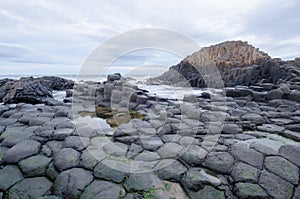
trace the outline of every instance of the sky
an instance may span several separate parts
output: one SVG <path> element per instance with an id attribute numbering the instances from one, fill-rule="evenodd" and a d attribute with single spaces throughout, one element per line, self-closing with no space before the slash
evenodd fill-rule
<path id="1" fill-rule="evenodd" d="M 91 53 L 105 42 L 118 35 L 131 31 L 144 28 L 165 29 L 179 33 L 194 41 L 201 47 L 215 44 L 230 40 L 244 40 L 266 52 L 273 57 L 278 57 L 286 60 L 300 57 L 300 0 L 294 0 L 226 0 L 212 0 L 208 1 L 196 0 L 189 1 L 165 0 L 112 0 L 108 1 L 100 0 L 88 0 L 84 1 L 74 0 L 28 0 L 24 1 L 14 0 L 0 0 L 0 67 L 1 75 L 77 74 Z M 188 54 L 178 55 L 156 49 L 143 49 L 130 52 L 119 57 L 113 62 L 115 72 L 121 71 L 120 66 L 128 71 L 145 66 L 143 71 L 149 72 L 158 71 L 152 66 L 161 65 L 167 68 L 177 63 Z"/>

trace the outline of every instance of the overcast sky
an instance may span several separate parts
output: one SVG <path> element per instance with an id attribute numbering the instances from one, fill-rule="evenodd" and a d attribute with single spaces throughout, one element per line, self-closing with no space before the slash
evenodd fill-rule
<path id="1" fill-rule="evenodd" d="M 173 30 L 194 40 L 201 46 L 216 44 L 228 40 L 244 40 L 268 53 L 273 57 L 279 57 L 283 59 L 293 59 L 300 56 L 300 18 L 299 14 L 300 0 L 233 0 L 211 0 L 207 1 L 197 0 L 190 1 L 162 0 L 111 0 L 107 1 L 101 0 L 87 0 L 83 1 L 71 0 L 0 0 L 0 74 L 76 74 L 85 60 L 93 50 L 103 42 L 119 34 L 139 28 L 159 28 Z M 119 65 L 134 66 L 146 64 L 158 64 L 168 66 L 176 64 L 182 57 L 162 52 L 144 51 L 127 54 L 115 62 Z"/>

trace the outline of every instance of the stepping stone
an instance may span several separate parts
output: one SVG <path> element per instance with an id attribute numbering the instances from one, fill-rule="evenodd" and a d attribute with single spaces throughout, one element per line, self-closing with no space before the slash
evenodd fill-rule
<path id="1" fill-rule="evenodd" d="M 181 176 L 187 171 L 187 169 L 183 164 L 176 160 L 170 160 L 170 161 L 165 167 L 164 165 L 161 169 L 159 165 L 159 163 L 157 167 L 160 169 L 156 171 L 156 173 L 160 179 L 167 180 L 172 180 L 179 181 Z"/>
<path id="2" fill-rule="evenodd" d="M 79 198 L 82 193 L 82 190 L 93 181 L 93 177 L 92 172 L 79 168 L 75 168 L 68 170 L 64 171 L 58 175 L 54 183 L 53 188 L 53 193 L 57 196 L 68 199 Z"/>
<path id="3" fill-rule="evenodd" d="M 164 158 L 173 158 L 181 156 L 181 155 L 184 151 L 184 147 L 175 143 L 167 143 L 165 144 L 159 148 L 158 152 L 161 157 Z"/>
<path id="4" fill-rule="evenodd" d="M 294 186 L 290 183 L 280 177 L 279 177 L 276 175 L 266 171 L 267 170 L 262 170 L 260 178 L 259 183 L 273 198 L 280 199 L 284 199 L 291 198 L 293 194 L 293 190 Z"/>
<path id="5" fill-rule="evenodd" d="M 231 175 L 233 178 L 235 182 L 256 182 L 257 184 L 259 175 L 259 170 L 256 168 L 247 164 L 241 162 L 237 162 L 239 163 L 234 164 L 232 168 Z"/>
<path id="6" fill-rule="evenodd" d="M 7 195 L 7 198 L 19 199 L 30 198 L 38 198 L 44 195 L 49 192 L 52 186 L 52 184 L 47 178 L 43 177 L 38 177 L 34 178 L 27 178 L 18 183 L 12 187 L 9 191 Z"/>
<path id="7" fill-rule="evenodd" d="M 1 169 L 0 170 L 0 190 L 4 190 L 5 191 L 13 185 L 18 182 L 22 180 L 23 178 L 23 176 L 18 167 L 14 165 L 8 165 Z"/>
<path id="8" fill-rule="evenodd" d="M 154 151 L 155 151 L 164 144 L 160 138 L 156 136 L 154 137 L 146 137 L 142 136 L 140 139 L 142 147 L 147 150 Z"/>
<path id="9" fill-rule="evenodd" d="M 212 187 L 212 186 L 207 185 L 202 189 L 197 192 L 194 192 L 189 190 L 187 191 L 187 195 L 192 199 L 206 199 L 204 198 L 211 199 L 225 199 L 225 195 L 224 192 Z"/>
<path id="10" fill-rule="evenodd" d="M 15 145 L 6 152 L 2 160 L 2 161 L 6 163 L 13 164 L 18 162 L 23 159 L 33 155 L 37 154 L 39 150 L 41 145 L 39 142 L 32 140 L 26 140 L 28 141 L 24 141 Z"/>
<path id="11" fill-rule="evenodd" d="M 46 168 L 47 168 L 52 159 L 42 155 L 38 155 L 36 156 L 32 156 L 28 158 L 24 159 L 18 163 L 18 164 L 22 171 L 27 177 L 40 176 L 45 175 Z"/>
<path id="12" fill-rule="evenodd" d="M 163 188 L 163 182 L 155 175 L 148 173 L 131 173 L 128 178 L 123 185 L 127 192 L 140 191 L 147 192 L 151 189 L 156 188 Z"/>
<path id="13" fill-rule="evenodd" d="M 202 163 L 202 162 L 208 153 L 208 152 L 199 146 L 197 145 L 189 145 L 185 152 L 181 157 L 185 162 L 191 166 L 195 166 L 203 164 Z"/>
<path id="14" fill-rule="evenodd" d="M 95 177 L 100 178 L 107 180 L 112 181 L 119 183 L 123 181 L 127 174 L 130 170 L 129 165 L 125 163 L 120 161 L 110 160 L 104 160 L 98 164 L 97 165 L 94 170 L 94 173 Z"/>
<path id="15" fill-rule="evenodd" d="M 300 147 L 292 145 L 284 145 L 279 148 L 279 154 L 284 157 L 284 158 L 297 165 L 298 166 L 300 166 L 300 160 L 299 156 L 300 152 Z"/>
<path id="16" fill-rule="evenodd" d="M 79 165 L 79 161 L 80 153 L 77 151 L 73 149 L 69 148 L 64 148 L 58 152 L 54 155 L 54 163 L 57 169 L 62 171 L 65 170 L 75 167 Z"/>
<path id="17" fill-rule="evenodd" d="M 117 199 L 121 198 L 121 194 L 123 189 L 118 185 L 110 182 L 105 181 L 95 180 L 90 185 L 86 187 L 83 193 L 80 198 L 81 199 L 96 198 L 101 198 L 105 199 L 106 198 L 113 199 Z"/>
<path id="18" fill-rule="evenodd" d="M 90 139 L 86 137 L 70 136 L 66 138 L 63 146 L 65 148 L 72 148 L 78 151 L 81 151 L 86 148 L 86 147 L 90 145 Z"/>
<path id="19" fill-rule="evenodd" d="M 235 124 L 229 124 L 227 123 L 223 125 L 222 133 L 225 134 L 237 134 L 242 133 L 242 129 L 239 125 Z"/>
<path id="20" fill-rule="evenodd" d="M 240 143 L 233 145 L 230 151 L 233 156 L 238 160 L 242 161 L 255 167 L 259 169 L 262 169 L 263 161 L 264 158 L 262 154 L 252 149 L 247 148 L 247 146 L 243 144 L 238 144 Z"/>
<path id="21" fill-rule="evenodd" d="M 264 124 L 261 126 L 257 126 L 257 129 L 260 131 L 272 133 L 282 133 L 285 129 L 286 128 L 273 124 Z"/>
<path id="22" fill-rule="evenodd" d="M 234 191 L 236 195 L 240 198 L 254 198 L 261 199 L 268 198 L 268 195 L 265 190 L 262 189 L 258 184 L 246 183 L 237 183 L 236 185 L 235 183 Z"/>
<path id="23" fill-rule="evenodd" d="M 267 170 L 290 182 L 295 185 L 297 185 L 299 181 L 299 168 L 295 165 L 291 163 L 283 158 L 275 156 L 268 156 L 270 157 L 266 157 L 265 160 L 264 164 Z"/>
<path id="24" fill-rule="evenodd" d="M 204 169 L 200 168 L 190 168 L 186 173 L 182 180 L 182 182 L 184 185 L 186 187 L 191 190 L 195 191 L 199 191 L 200 189 L 204 188 L 204 185 L 208 185 L 209 184 L 214 186 L 218 186 L 221 184 L 221 180 L 218 178 L 213 176 L 206 173 Z"/>
<path id="25" fill-rule="evenodd" d="M 204 166 L 205 166 L 210 169 L 224 174 L 229 173 L 231 169 L 234 162 L 234 158 L 229 153 L 225 152 L 212 152 L 210 153 L 209 153 L 204 162 Z"/>

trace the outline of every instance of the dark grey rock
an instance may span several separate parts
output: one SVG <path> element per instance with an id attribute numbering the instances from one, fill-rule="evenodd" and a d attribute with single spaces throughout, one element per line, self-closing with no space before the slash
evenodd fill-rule
<path id="1" fill-rule="evenodd" d="M 167 180 L 174 180 L 179 181 L 181 176 L 187 171 L 187 168 L 182 164 L 179 161 L 175 160 L 170 160 L 170 164 L 156 171 L 156 173 L 160 179 Z"/>
<path id="2" fill-rule="evenodd" d="M 208 174 L 201 168 L 190 168 L 186 173 L 181 182 L 184 186 L 190 190 L 194 191 L 198 191 L 204 187 L 205 185 L 209 185 L 218 186 L 221 184 L 221 180 L 219 178 L 212 176 Z"/>
<path id="3" fill-rule="evenodd" d="M 283 135 L 285 137 L 292 139 L 298 142 L 300 142 L 300 133 L 298 132 L 287 130 L 283 130 L 285 131 L 279 134 Z"/>
<path id="4" fill-rule="evenodd" d="M 260 132 L 261 131 L 272 133 L 281 133 L 283 132 L 285 128 L 274 124 L 264 124 L 261 126 L 257 126 L 257 128 Z"/>
<path id="5" fill-rule="evenodd" d="M 189 145 L 186 150 L 182 156 L 181 155 L 182 160 L 183 160 L 187 163 L 192 166 L 201 165 L 204 159 L 208 153 L 208 152 L 199 146 L 197 145 Z"/>
<path id="6" fill-rule="evenodd" d="M 281 146 L 279 150 L 279 154 L 284 157 L 284 158 L 297 165 L 298 166 L 300 166 L 300 161 L 299 157 L 300 151 L 300 147 L 291 145 L 285 145 Z"/>
<path id="7" fill-rule="evenodd" d="M 244 163 L 240 162 L 234 164 L 232 168 L 231 175 L 233 178 L 235 182 L 252 182 L 257 183 L 258 181 L 259 174 L 259 170 L 256 168 Z"/>
<path id="8" fill-rule="evenodd" d="M 161 180 L 155 175 L 148 173 L 131 173 L 128 178 L 123 185 L 125 189 L 129 192 L 136 191 L 143 191 L 147 192 L 151 189 L 156 188 L 162 188 L 163 186 L 163 184 Z"/>
<path id="9" fill-rule="evenodd" d="M 12 199 L 20 199 L 29 198 L 27 199 L 34 198 L 38 198 L 50 192 L 50 190 L 52 186 L 52 184 L 47 178 L 43 177 L 36 177 L 34 178 L 27 178 L 18 183 L 12 187 L 9 191 L 7 195 L 7 198 Z"/>
<path id="10" fill-rule="evenodd" d="M 52 181 L 54 181 L 59 174 L 59 172 L 56 168 L 53 162 L 53 160 L 49 165 L 46 171 L 46 176 Z"/>
<path id="11" fill-rule="evenodd" d="M 145 136 L 147 137 L 142 136 L 140 139 L 142 147 L 147 150 L 154 151 L 155 151 L 164 144 L 160 138 L 156 136 L 151 137 Z"/>
<path id="12" fill-rule="evenodd" d="M 250 121 L 256 124 L 263 124 L 265 122 L 264 118 L 260 115 L 256 113 L 248 113 L 244 114 L 241 118 L 243 120 Z"/>
<path id="13" fill-rule="evenodd" d="M 233 124 L 225 123 L 223 126 L 222 133 L 227 134 L 235 134 L 242 133 L 242 128 L 238 125 L 237 124 Z"/>
<path id="14" fill-rule="evenodd" d="M 52 136 L 54 138 L 52 139 L 59 140 L 63 140 L 71 135 L 74 131 L 74 129 L 68 128 L 61 128 L 56 130 L 55 130 Z"/>
<path id="15" fill-rule="evenodd" d="M 250 183 L 237 183 L 236 185 L 235 183 L 234 191 L 237 196 L 242 199 L 254 198 L 259 199 L 263 199 L 268 198 L 268 195 L 265 190 L 260 187 L 259 185 Z"/>
<path id="16" fill-rule="evenodd" d="M 299 186 L 297 187 L 296 187 L 294 192 L 293 199 L 299 199 L 300 197 L 300 186 Z"/>
<path id="17" fill-rule="evenodd" d="M 83 193 L 80 198 L 81 199 L 95 198 L 104 199 L 108 198 L 111 199 L 119 199 L 122 189 L 119 185 L 110 182 L 104 181 L 94 180 L 90 185 L 86 187 Z"/>
<path id="18" fill-rule="evenodd" d="M 63 146 L 65 148 L 72 148 L 78 151 L 82 151 L 84 149 L 89 145 L 90 145 L 90 139 L 86 137 L 70 136 L 66 138 Z"/>
<path id="19" fill-rule="evenodd" d="M 46 168 L 47 168 L 52 159 L 42 155 L 36 155 L 38 156 L 34 156 L 21 160 L 18 164 L 25 176 L 30 177 L 35 176 L 33 177 L 45 175 Z"/>
<path id="20" fill-rule="evenodd" d="M 288 97 L 288 99 L 293 101 L 300 102 L 300 91 L 296 90 L 292 90 Z"/>
<path id="21" fill-rule="evenodd" d="M 274 174 L 268 172 L 264 170 L 261 173 L 259 183 L 264 189 L 266 189 L 270 196 L 276 199 L 282 199 L 291 198 L 293 194 L 293 185 L 290 183 L 279 177 Z"/>
<path id="22" fill-rule="evenodd" d="M 225 152 L 210 152 L 206 158 L 204 162 L 204 166 L 212 170 L 222 173 L 229 173 L 231 170 L 233 163 L 234 163 L 234 159 L 229 153 Z"/>
<path id="23" fill-rule="evenodd" d="M 250 148 L 254 149 L 259 152 L 265 155 L 277 155 L 278 153 L 278 151 L 272 148 L 256 142 L 253 142 L 255 143 L 250 144 Z"/>
<path id="24" fill-rule="evenodd" d="M 18 167 L 14 165 L 8 165 L 0 169 L 0 190 L 6 191 L 9 188 L 15 184 L 23 179 L 23 176 Z"/>
<path id="25" fill-rule="evenodd" d="M 267 170 L 273 173 L 286 180 L 295 185 L 297 185 L 299 181 L 299 168 L 295 165 L 291 163 L 283 158 L 275 156 L 270 156 L 265 158 L 264 164 Z"/>
<path id="26" fill-rule="evenodd" d="M 257 168 L 262 169 L 263 162 L 264 158 L 262 154 L 252 149 L 247 148 L 245 145 L 241 144 L 237 144 L 233 145 L 230 151 L 233 156 L 238 160 L 242 161 L 253 166 Z"/>
<path id="27" fill-rule="evenodd" d="M 80 165 L 85 168 L 90 170 L 94 170 L 94 168 L 99 161 L 101 161 L 106 157 L 106 153 L 100 148 L 94 147 L 96 148 L 90 147 L 88 148 L 82 152 L 80 159 Z"/>
<path id="28" fill-rule="evenodd" d="M 25 158 L 33 155 L 37 154 L 39 150 L 41 145 L 39 142 L 32 140 L 26 140 L 28 141 L 24 141 L 15 145 L 6 152 L 2 160 L 2 162 L 9 163 L 16 163 Z"/>
<path id="29" fill-rule="evenodd" d="M 65 148 L 54 154 L 54 163 L 57 169 L 62 171 L 65 170 L 75 167 L 79 165 L 79 158 L 80 154 L 79 152 L 74 150 L 74 149 L 69 148 Z"/>
<path id="30" fill-rule="evenodd" d="M 18 143 L 28 140 L 33 136 L 33 133 L 27 132 L 17 132 L 19 133 L 14 133 L 9 135 L 4 139 L 0 145 L 0 146 L 5 147 L 11 147 Z"/>
<path id="31" fill-rule="evenodd" d="M 189 197 L 189 198 L 194 199 L 206 198 L 209 199 L 225 199 L 225 195 L 224 192 L 217 189 L 211 186 L 207 185 L 202 189 L 197 192 L 195 192 L 188 190 L 187 193 Z"/>
<path id="32" fill-rule="evenodd" d="M 123 181 L 129 171 L 129 165 L 123 162 L 111 160 L 103 160 L 95 167 L 94 172 L 95 177 L 96 177 L 119 183 Z M 128 172 L 125 171 L 127 170 Z"/>
<path id="33" fill-rule="evenodd" d="M 70 199 L 77 199 L 81 197 L 82 191 L 87 186 L 93 181 L 93 176 L 91 172 L 80 168 L 72 168 L 74 169 L 67 170 L 59 174 L 56 179 L 53 186 L 53 193 L 58 196 L 63 198 Z"/>
<path id="34" fill-rule="evenodd" d="M 184 151 L 183 152 L 184 148 L 184 147 L 178 144 L 174 143 L 165 143 L 164 145 L 160 147 L 158 151 L 159 155 L 163 158 L 172 158 L 181 156 Z"/>

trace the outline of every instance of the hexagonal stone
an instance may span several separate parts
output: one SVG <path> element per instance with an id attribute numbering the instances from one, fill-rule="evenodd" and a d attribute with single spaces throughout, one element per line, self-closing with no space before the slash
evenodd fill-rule
<path id="1" fill-rule="evenodd" d="M 125 189 L 129 192 L 136 191 L 142 191 L 147 192 L 152 188 L 163 188 L 163 184 L 161 180 L 155 175 L 148 173 L 132 173 L 128 178 L 123 185 Z"/>
<path id="2" fill-rule="evenodd" d="M 222 133 L 225 134 L 237 134 L 242 133 L 242 128 L 239 126 L 240 125 L 227 123 L 223 125 Z"/>
<path id="3" fill-rule="evenodd" d="M 161 157 L 164 158 L 171 158 L 178 157 L 183 153 L 184 147 L 178 144 L 174 143 L 167 143 L 165 144 L 159 148 L 158 152 Z"/>
<path id="4" fill-rule="evenodd" d="M 156 136 L 154 137 L 144 137 L 144 136 L 140 138 L 141 144 L 143 148 L 147 150 L 154 151 L 158 149 L 158 148 L 164 144 L 160 138 Z"/>
<path id="5" fill-rule="evenodd" d="M 246 121 L 250 121 L 256 124 L 263 124 L 264 122 L 264 120 L 262 116 L 256 113 L 248 113 L 244 114 L 241 118 L 241 119 Z"/>
<path id="6" fill-rule="evenodd" d="M 300 152 L 300 147 L 292 145 L 285 145 L 281 146 L 279 150 L 279 154 L 285 158 L 286 159 L 290 161 L 298 166 L 300 166 L 300 160 L 299 156 Z"/>
<path id="7" fill-rule="evenodd" d="M 285 128 L 274 124 L 264 124 L 262 126 L 258 126 L 257 129 L 260 131 L 272 133 L 281 133 L 283 132 Z"/>
<path id="8" fill-rule="evenodd" d="M 187 193 L 189 197 L 189 198 L 194 199 L 200 199 L 204 198 L 211 199 L 225 199 L 225 193 L 211 186 L 208 185 L 204 186 L 204 188 L 196 192 L 190 191 L 188 189 Z"/>
<path id="9" fill-rule="evenodd" d="M 85 189 L 83 193 L 80 198 L 80 199 L 95 198 L 101 198 L 105 199 L 106 198 L 115 199 L 119 199 L 122 189 L 119 185 L 109 182 L 105 181 L 95 180 L 87 187 Z"/>
<path id="10" fill-rule="evenodd" d="M 242 199 L 253 198 L 259 199 L 263 199 L 268 198 L 268 195 L 265 190 L 262 189 L 259 185 L 250 183 L 237 183 L 236 185 L 235 183 L 234 191 L 237 196 Z"/>
<path id="11" fill-rule="evenodd" d="M 156 173 L 160 179 L 167 180 L 174 180 L 179 181 L 181 176 L 187 171 L 187 169 L 183 164 L 176 160 L 170 160 L 169 164 L 166 166 L 156 171 Z M 160 168 L 159 165 L 158 167 Z"/>
<path id="12" fill-rule="evenodd" d="M 98 162 L 103 160 L 106 156 L 106 154 L 102 149 L 97 147 L 93 148 L 94 147 L 89 147 L 89 148 L 83 151 L 80 158 L 80 165 L 85 168 L 88 169 L 93 170 L 95 166 L 96 166 Z"/>
<path id="13" fill-rule="evenodd" d="M 8 136 L 2 141 L 1 146 L 6 147 L 11 147 L 18 143 L 28 140 L 33 136 L 33 133 L 25 132 L 27 133 L 23 132 L 18 132 L 20 133 L 14 133 Z"/>
<path id="14" fill-rule="evenodd" d="M 49 192 L 52 186 L 52 184 L 47 178 L 43 177 L 37 177 L 35 178 L 27 178 L 18 183 L 12 187 L 9 191 L 7 195 L 7 198 L 11 199 L 38 198 L 44 195 Z"/>
<path id="15" fill-rule="evenodd" d="M 221 184 L 221 180 L 218 178 L 213 176 L 206 173 L 204 169 L 200 168 L 190 168 L 186 173 L 181 182 L 182 182 L 184 186 L 191 190 L 196 191 L 200 190 L 201 189 L 206 185 L 211 185 L 218 186 Z"/>
<path id="16" fill-rule="evenodd" d="M 278 151 L 270 147 L 264 145 L 260 143 L 255 142 L 251 144 L 250 143 L 250 148 L 254 149 L 259 152 L 265 155 L 277 155 L 278 153 Z"/>
<path id="17" fill-rule="evenodd" d="M 90 145 L 90 139 L 86 137 L 70 136 L 66 138 L 63 146 L 65 148 L 72 148 L 78 151 L 80 151 L 84 149 L 89 145 Z"/>
<path id="18" fill-rule="evenodd" d="M 34 156 L 24 159 L 18 163 L 19 166 L 24 174 L 29 177 L 36 176 L 40 176 L 45 174 L 46 169 L 51 161 L 52 159 L 42 155 L 36 155 L 38 156 Z"/>
<path id="19" fill-rule="evenodd" d="M 74 132 L 74 129 L 68 128 L 62 128 L 58 129 L 54 131 L 52 137 L 53 135 L 53 139 L 58 140 L 63 140 L 69 136 Z"/>
<path id="20" fill-rule="evenodd" d="M 277 175 L 294 184 L 297 185 L 299 180 L 299 168 L 295 165 L 291 163 L 283 158 L 275 156 L 269 156 L 271 157 L 266 157 L 265 160 L 264 164 L 267 170 Z"/>
<path id="21" fill-rule="evenodd" d="M 266 189 L 269 194 L 274 198 L 278 199 L 282 199 L 291 198 L 293 194 L 293 185 L 285 180 L 271 173 L 264 170 L 261 173 L 260 179 L 259 180 L 259 184 L 265 189 Z"/>
<path id="22" fill-rule="evenodd" d="M 58 196 L 63 198 L 70 199 L 75 199 L 80 197 L 82 193 L 82 190 L 93 181 L 93 176 L 91 172 L 80 168 L 75 168 L 68 170 L 64 171 L 58 175 L 54 183 L 53 188 L 53 193 Z"/>
<path id="23" fill-rule="evenodd" d="M 264 158 L 262 154 L 252 149 L 247 148 L 244 144 L 236 144 L 232 146 L 231 153 L 235 158 L 239 160 L 249 164 L 260 169 L 262 169 L 263 161 Z"/>
<path id="24" fill-rule="evenodd" d="M 244 163 L 240 162 L 234 164 L 232 168 L 231 175 L 233 178 L 235 182 L 258 182 L 259 172 L 260 171 L 256 168 Z"/>
<path id="25" fill-rule="evenodd" d="M 6 190 L 16 183 L 22 180 L 23 178 L 23 176 L 18 167 L 13 165 L 8 165 L 1 169 L 0 170 L 0 190 Z"/>
<path id="26" fill-rule="evenodd" d="M 129 165 L 123 162 L 114 160 L 109 160 L 105 159 L 98 164 L 97 165 L 94 170 L 94 173 L 95 177 L 101 178 L 104 179 L 111 181 L 117 182 L 119 183 L 123 181 L 127 174 L 130 170 Z"/>
<path id="27" fill-rule="evenodd" d="M 202 165 L 201 164 L 202 162 L 208 153 L 208 152 L 199 146 L 197 145 L 189 145 L 185 152 L 181 157 L 185 162 L 192 166 Z"/>
<path id="28" fill-rule="evenodd" d="M 32 140 L 26 140 L 28 141 L 24 141 L 15 145 L 6 152 L 2 160 L 3 162 L 8 163 L 16 163 L 23 159 L 32 155 L 33 155 L 37 154 L 39 150 L 41 145 L 39 142 Z"/>
<path id="29" fill-rule="evenodd" d="M 209 153 L 204 162 L 204 165 L 208 168 L 215 171 L 222 173 L 229 173 L 234 162 L 234 159 L 229 153 L 225 152 L 213 152 Z"/>
<path id="30" fill-rule="evenodd" d="M 65 148 L 61 150 L 54 155 L 54 163 L 57 169 L 62 171 L 70 168 L 75 167 L 79 165 L 79 161 L 80 153 L 74 150 L 74 149 L 69 148 Z"/>

